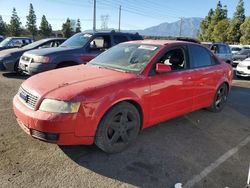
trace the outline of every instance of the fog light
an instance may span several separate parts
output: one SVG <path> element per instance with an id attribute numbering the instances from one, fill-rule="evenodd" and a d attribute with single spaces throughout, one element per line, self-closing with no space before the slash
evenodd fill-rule
<path id="1" fill-rule="evenodd" d="M 41 139 L 47 141 L 52 141 L 54 142 L 58 140 L 59 138 L 59 134 L 53 133 L 46 133 L 35 130 L 31 130 L 31 135 L 39 139 Z"/>

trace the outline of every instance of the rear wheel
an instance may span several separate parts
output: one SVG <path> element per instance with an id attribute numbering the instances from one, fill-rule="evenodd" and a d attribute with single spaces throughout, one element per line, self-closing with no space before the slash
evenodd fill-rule
<path id="1" fill-rule="evenodd" d="M 213 112 L 218 112 L 222 111 L 222 110 L 224 107 L 227 100 L 228 92 L 228 88 L 226 84 L 225 83 L 221 85 L 217 90 L 212 104 L 210 108 L 208 109 Z"/>
<path id="2" fill-rule="evenodd" d="M 108 153 L 115 153 L 120 152 L 125 149 L 134 141 L 138 134 L 140 129 L 140 116 L 138 111 L 135 106 L 127 102 L 123 102 L 116 105 L 107 112 L 102 119 L 98 127 L 96 134 L 95 143 L 99 148 Z"/>

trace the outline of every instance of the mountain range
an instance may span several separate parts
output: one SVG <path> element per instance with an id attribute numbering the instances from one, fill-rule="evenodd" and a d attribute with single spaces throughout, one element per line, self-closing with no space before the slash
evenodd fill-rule
<path id="1" fill-rule="evenodd" d="M 165 22 L 158 25 L 147 28 L 143 30 L 141 30 L 135 31 L 142 35 L 151 36 L 174 36 L 172 37 L 179 36 L 180 34 L 180 25 L 181 27 L 181 36 L 190 37 L 196 37 L 200 24 L 203 19 L 204 18 L 193 17 L 191 18 L 183 18 L 181 24 L 181 20 L 171 23 Z"/>
<path id="2" fill-rule="evenodd" d="M 171 23 L 165 22 L 158 25 L 154 26 L 141 30 L 122 30 L 122 32 L 136 33 L 137 32 L 142 35 L 147 36 L 155 36 L 172 37 L 176 37 L 180 35 L 180 24 L 181 26 L 181 36 L 186 37 L 191 37 L 195 38 L 201 22 L 204 19 L 202 18 L 196 17 L 192 17 L 190 18 L 182 18 L 182 23 L 181 25 L 181 20 L 174 22 Z M 112 30 L 116 30 L 117 29 L 111 28 L 108 29 L 108 31 Z M 93 30 L 85 30 L 85 32 L 90 32 Z"/>

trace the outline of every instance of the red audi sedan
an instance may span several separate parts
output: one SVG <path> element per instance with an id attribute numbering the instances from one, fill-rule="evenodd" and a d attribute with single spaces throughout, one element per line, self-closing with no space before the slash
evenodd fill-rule
<path id="1" fill-rule="evenodd" d="M 25 132 L 35 138 L 60 145 L 78 145 L 82 144 L 89 145 L 94 143 L 105 152 L 112 153 L 122 151 L 133 142 L 141 130 L 161 122 L 205 107 L 214 112 L 220 112 L 225 105 L 232 81 L 232 70 L 231 66 L 220 60 L 210 51 L 199 44 L 181 41 L 168 41 L 164 40 L 152 41 L 145 40 L 122 43 L 106 51 L 91 61 L 86 65 L 82 65 L 45 72 L 31 77 L 23 83 L 13 100 L 13 108 L 18 123 Z"/>

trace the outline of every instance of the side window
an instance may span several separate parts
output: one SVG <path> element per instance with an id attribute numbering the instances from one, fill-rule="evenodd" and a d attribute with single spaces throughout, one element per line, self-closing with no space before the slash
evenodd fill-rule
<path id="1" fill-rule="evenodd" d="M 97 51 L 103 51 L 111 47 L 111 43 L 110 36 L 99 36 L 95 38 L 90 42 L 90 50 Z"/>
<path id="2" fill-rule="evenodd" d="M 229 46 L 226 46 L 227 50 L 227 53 L 230 54 L 231 52 L 231 50 Z"/>
<path id="3" fill-rule="evenodd" d="M 178 70 L 182 70 L 186 68 L 187 68 L 185 54 L 185 52 L 183 48 L 175 48 L 177 49 L 168 50 L 170 51 L 166 52 L 160 60 L 159 63 L 162 63 L 171 66 L 171 69 L 174 71 Z"/>
<path id="4" fill-rule="evenodd" d="M 126 36 L 122 35 L 114 35 L 113 37 L 115 45 L 116 44 L 117 44 L 128 41 L 128 38 Z"/>
<path id="5" fill-rule="evenodd" d="M 53 41 L 49 42 L 48 42 L 40 46 L 39 48 L 48 48 L 53 47 Z"/>
<path id="6" fill-rule="evenodd" d="M 214 45 L 211 47 L 211 51 L 216 54 L 219 53 L 218 45 Z"/>
<path id="7" fill-rule="evenodd" d="M 226 54 L 227 52 L 227 47 L 224 45 L 219 45 L 218 53 L 219 52 L 221 54 Z"/>
<path id="8" fill-rule="evenodd" d="M 13 47 L 18 46 L 22 46 L 23 44 L 22 40 L 18 39 L 14 39 L 10 41 L 8 45 L 8 46 Z"/>
<path id="9" fill-rule="evenodd" d="M 192 58 L 191 61 L 191 68 L 196 68 L 208 66 L 215 64 L 214 60 L 213 62 L 212 59 L 212 54 L 206 49 L 202 47 L 193 45 L 190 45 L 190 53 Z"/>

